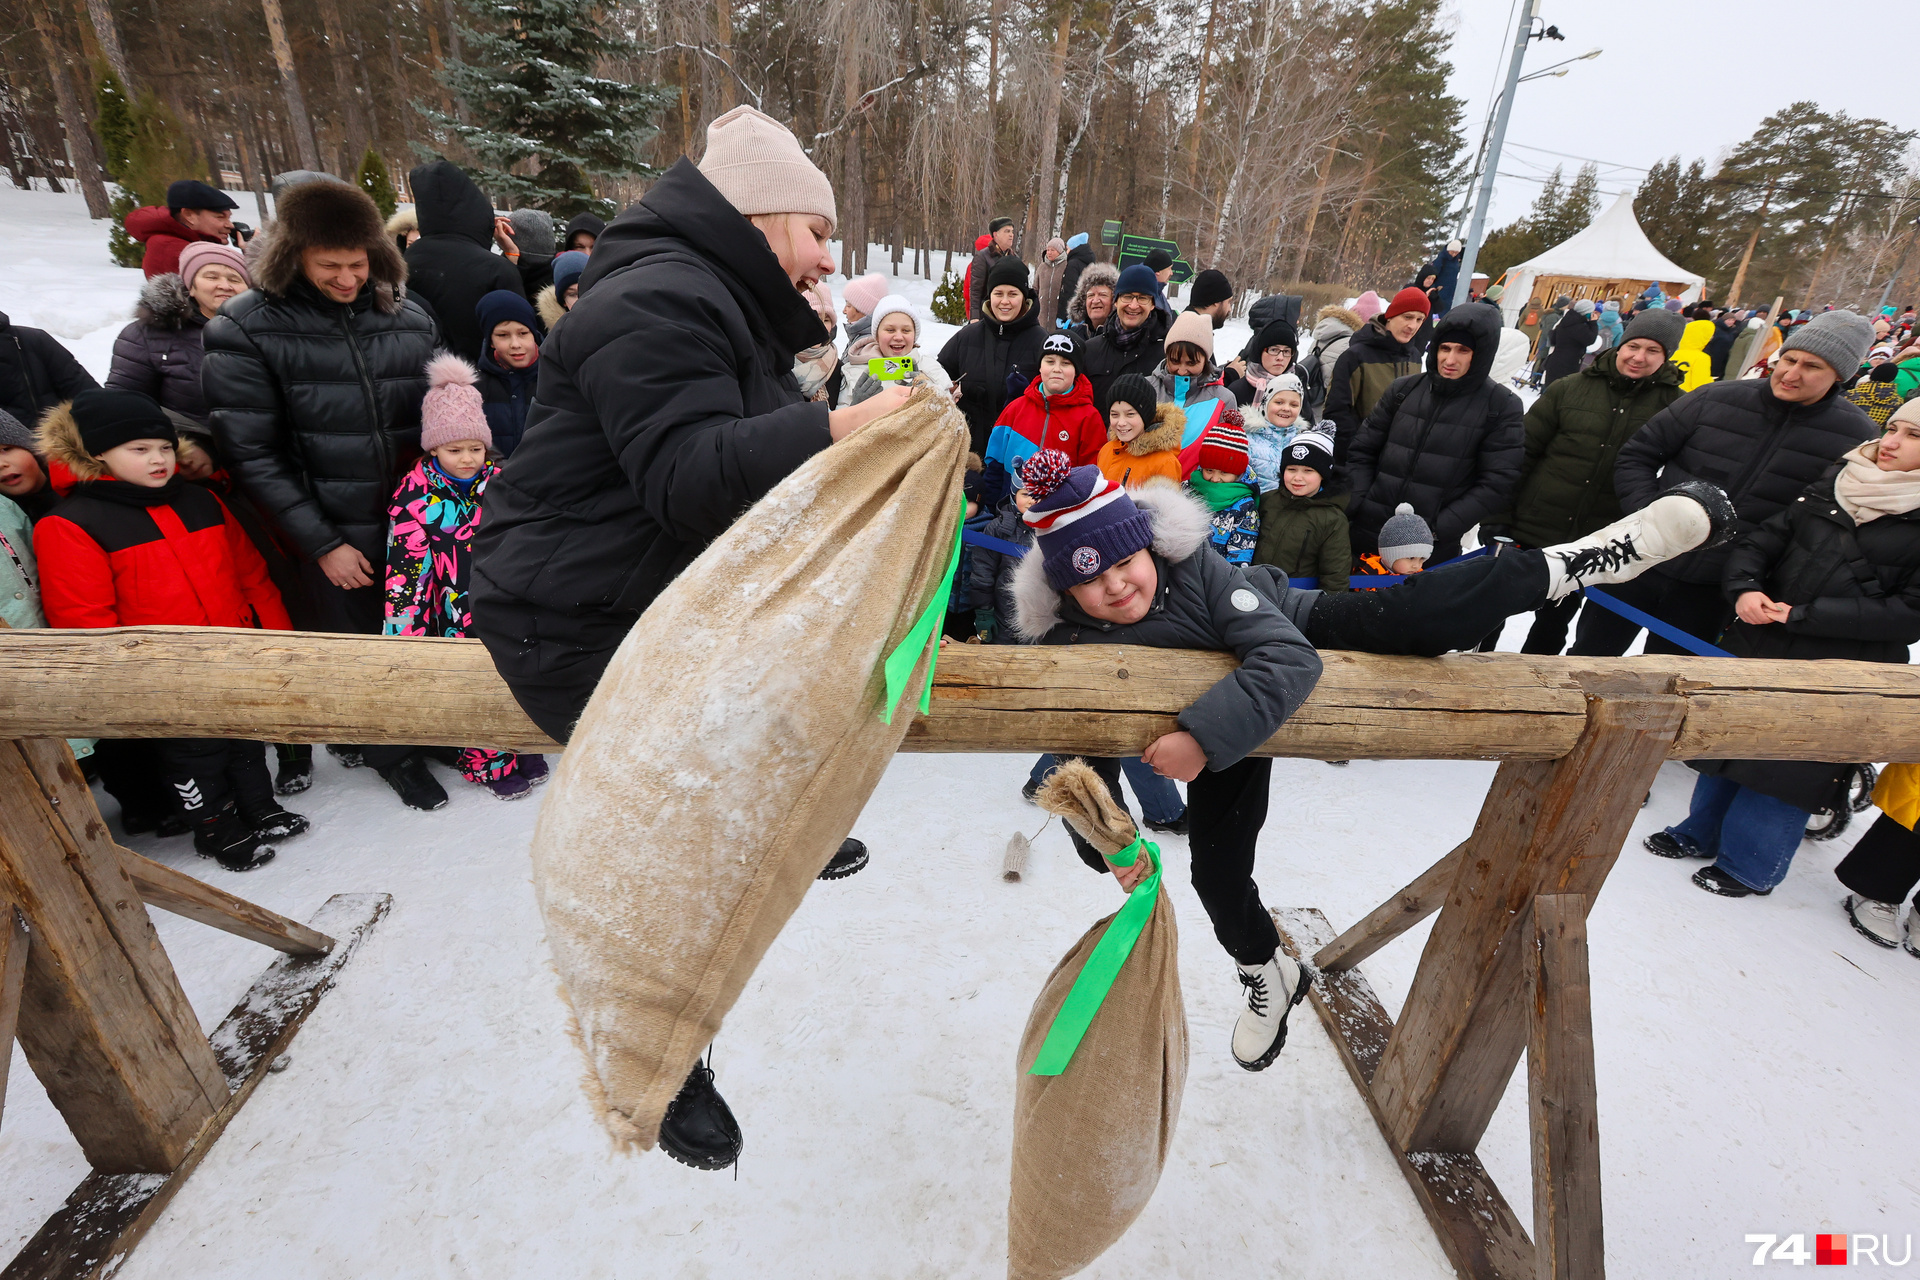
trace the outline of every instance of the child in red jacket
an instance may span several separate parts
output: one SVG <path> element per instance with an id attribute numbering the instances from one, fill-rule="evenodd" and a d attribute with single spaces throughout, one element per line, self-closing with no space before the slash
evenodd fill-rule
<path id="1" fill-rule="evenodd" d="M 1074 466 L 1094 464 L 1107 440 L 1107 425 L 1094 401 L 1090 382 L 1080 371 L 1084 350 L 1072 333 L 1058 330 L 1044 338 L 1038 372 L 1021 395 L 1007 403 L 989 437 L 980 488 L 983 508 L 994 509 L 1015 489 L 1019 465 L 1041 449 L 1054 449 L 1069 456 Z"/>
<path id="2" fill-rule="evenodd" d="M 64 498 L 35 526 L 34 547 L 41 568 L 43 604 L 50 628 L 93 628 L 145 625 L 221 626 L 291 630 L 291 622 L 264 562 L 240 524 L 213 493 L 176 476 L 177 432 L 156 401 L 137 391 L 93 389 L 46 413 L 38 430 L 42 453 L 73 477 Z M 309 821 L 278 806 L 262 743 L 230 739 L 161 739 L 160 752 L 166 778 L 194 826 L 195 850 L 231 870 L 251 870 L 275 856 L 267 842 L 304 832 Z"/>

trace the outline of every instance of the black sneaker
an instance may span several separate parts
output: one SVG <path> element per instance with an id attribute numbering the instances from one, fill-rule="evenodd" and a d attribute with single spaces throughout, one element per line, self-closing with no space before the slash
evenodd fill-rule
<path id="1" fill-rule="evenodd" d="M 697 1061 L 681 1090 L 668 1107 L 659 1130 L 659 1145 L 674 1159 L 695 1169 L 718 1172 L 731 1166 L 738 1160 L 744 1142 L 736 1119 L 714 1085 L 714 1074 L 706 1061 Z"/>
<path id="2" fill-rule="evenodd" d="M 310 744 L 275 744 L 277 767 L 274 783 L 275 793 L 281 795 L 294 795 L 308 790 L 312 782 L 312 749 Z"/>
<path id="3" fill-rule="evenodd" d="M 254 812 L 243 813 L 243 818 L 262 840 L 273 841 L 282 840 L 301 834 L 310 828 L 311 823 L 305 816 L 293 813 L 273 804 Z"/>
<path id="4" fill-rule="evenodd" d="M 1037 792 L 1045 780 L 1041 779 L 1030 779 L 1021 787 L 1021 793 L 1024 799 L 1030 803 L 1037 803 Z"/>
<path id="5" fill-rule="evenodd" d="M 328 744 L 325 750 L 344 768 L 351 769 L 363 767 L 366 763 L 359 747 Z"/>
<path id="6" fill-rule="evenodd" d="M 194 824 L 194 847 L 201 856 L 215 858 L 222 867 L 232 871 L 247 871 L 265 864 L 275 858 L 275 850 L 264 842 L 230 803 L 216 813 Z"/>
<path id="7" fill-rule="evenodd" d="M 408 807 L 423 811 L 435 811 L 449 803 L 447 793 L 430 774 L 423 759 L 417 755 L 409 755 L 393 766 L 378 771 L 383 778 Z"/>
<path id="8" fill-rule="evenodd" d="M 1645 849 L 1659 856 L 1672 859 L 1706 859 L 1713 856 L 1702 851 L 1692 840 L 1674 835 L 1662 829 L 1651 834 L 1643 841 Z"/>
<path id="9" fill-rule="evenodd" d="M 828 881 L 847 878 L 865 868 L 869 860 L 868 848 L 858 839 L 848 838 L 817 876 L 817 880 Z"/>
<path id="10" fill-rule="evenodd" d="M 1183 836 L 1189 834 L 1189 816 L 1187 811 L 1183 810 L 1179 817 L 1168 822 L 1161 822 L 1148 819 L 1146 825 L 1149 830 Z"/>
<path id="11" fill-rule="evenodd" d="M 1732 898 L 1742 898 L 1748 896 L 1768 896 L 1772 890 L 1760 890 L 1749 887 L 1714 865 L 1710 865 L 1695 872 L 1691 878 L 1697 886 L 1711 893 Z"/>

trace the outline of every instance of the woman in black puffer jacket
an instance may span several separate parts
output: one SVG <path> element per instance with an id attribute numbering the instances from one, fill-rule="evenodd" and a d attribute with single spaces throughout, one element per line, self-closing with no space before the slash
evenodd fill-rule
<path id="1" fill-rule="evenodd" d="M 1041 344 L 1046 334 L 1038 326 L 1035 295 L 1028 286 L 1028 266 L 1011 256 L 1001 259 L 988 272 L 986 294 L 976 305 L 976 319 L 956 333 L 939 353 L 939 362 L 953 380 L 958 406 L 968 422 L 972 450 L 984 458 L 989 435 L 1006 403 L 1025 390 L 1025 383 L 1037 375 Z M 993 291 L 1000 287 L 1019 289 L 1021 298 L 1016 309 L 1010 301 L 994 307 Z M 1008 379 L 1017 373 L 1020 386 L 1013 390 Z"/>
<path id="2" fill-rule="evenodd" d="M 163 406 L 203 424 L 207 418 L 207 404 L 200 385 L 205 325 L 227 300 L 244 292 L 251 284 L 241 253 L 229 246 L 198 242 L 181 251 L 181 272 L 157 275 L 143 285 L 133 320 L 116 338 L 106 387 L 140 391 Z"/>
<path id="3" fill-rule="evenodd" d="M 1889 422 L 1885 437 L 1857 446 L 1788 506 L 1733 544 L 1722 585 L 1737 614 L 1723 643 L 1737 657 L 1810 660 L 1845 659 L 1906 664 L 1910 645 L 1920 642 L 1920 402 L 1911 402 Z M 1702 760 L 1691 762 L 1700 774 L 1687 820 L 1649 838 L 1648 848 L 1671 857 L 1718 857 L 1693 877 L 1699 887 L 1730 897 L 1769 893 L 1785 876 L 1810 814 L 1841 802 L 1848 765 L 1823 762 Z"/>
<path id="4" fill-rule="evenodd" d="M 1402 501 L 1411 504 L 1436 535 L 1431 564 L 1457 557 L 1466 530 L 1510 504 L 1524 460 L 1524 414 L 1518 397 L 1488 377 L 1497 351 L 1502 319 L 1490 304 L 1470 303 L 1451 309 L 1436 327 L 1424 372 L 1395 380 L 1377 402 L 1354 439 L 1347 462 L 1353 498 L 1350 503 L 1353 549 L 1357 554 L 1375 550 L 1380 527 Z M 1463 376 L 1448 379 L 1441 374 L 1440 348 L 1450 344 L 1472 347 L 1472 360 Z"/>

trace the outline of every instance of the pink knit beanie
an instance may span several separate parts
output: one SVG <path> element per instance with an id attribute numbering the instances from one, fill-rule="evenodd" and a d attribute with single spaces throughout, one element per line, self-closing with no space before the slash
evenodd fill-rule
<path id="1" fill-rule="evenodd" d="M 1376 291 L 1369 290 L 1358 296 L 1351 309 L 1364 320 L 1370 320 L 1385 310 L 1386 304 Z"/>
<path id="2" fill-rule="evenodd" d="M 845 284 L 842 292 L 844 301 L 851 304 L 864 315 L 871 315 L 881 300 L 889 293 L 888 280 L 875 271 L 854 279 Z"/>
<path id="3" fill-rule="evenodd" d="M 426 367 L 429 387 L 422 404 L 421 445 L 423 452 L 464 440 L 478 440 L 491 449 L 493 440 L 484 412 L 482 397 L 477 388 L 477 371 L 470 363 L 443 350 L 430 359 Z"/>
<path id="4" fill-rule="evenodd" d="M 211 265 L 227 266 L 236 272 L 247 285 L 251 287 L 250 275 L 241 252 L 231 246 L 196 240 L 183 248 L 178 258 L 178 272 L 187 289 L 191 289 L 195 274 L 202 268 Z"/>
<path id="5" fill-rule="evenodd" d="M 697 168 L 742 215 L 797 213 L 823 216 L 831 229 L 838 219 L 831 181 L 807 156 L 790 130 L 778 120 L 744 104 L 729 111 L 708 124 L 706 151 Z"/>

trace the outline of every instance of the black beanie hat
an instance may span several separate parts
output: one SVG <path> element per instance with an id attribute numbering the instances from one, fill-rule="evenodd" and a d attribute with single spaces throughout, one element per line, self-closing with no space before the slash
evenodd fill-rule
<path id="1" fill-rule="evenodd" d="M 1004 285 L 1016 286 L 1026 293 L 1028 286 L 1028 267 L 1019 257 L 1007 256 L 1002 258 L 989 269 L 987 276 L 987 291 L 990 296 L 993 288 Z"/>
<path id="2" fill-rule="evenodd" d="M 1006 217 L 999 217 L 991 220 L 989 224 L 989 235 L 996 233 L 998 230 L 1013 226 L 1013 219 Z"/>
<path id="3" fill-rule="evenodd" d="M 1078 339 L 1070 332 L 1066 330 L 1057 329 L 1047 335 L 1042 344 L 1041 357 L 1051 354 L 1068 359 L 1074 366 L 1076 373 L 1081 372 L 1084 356 L 1084 349 Z"/>
<path id="4" fill-rule="evenodd" d="M 1233 295 L 1229 280 L 1223 272 L 1210 268 L 1199 273 L 1194 279 L 1190 292 L 1189 306 L 1195 309 L 1230 300 Z"/>
<path id="5" fill-rule="evenodd" d="M 169 184 L 166 195 L 167 208 L 174 214 L 186 209 L 238 209 L 238 204 L 230 196 L 198 180 L 182 179 Z"/>
<path id="6" fill-rule="evenodd" d="M 176 429 L 159 404 L 144 393 L 129 390 L 93 388 L 79 392 L 71 401 L 71 413 L 85 449 L 96 458 L 110 449 L 134 440 L 159 439 L 178 445 Z"/>
<path id="7" fill-rule="evenodd" d="M 1152 429 L 1156 420 L 1158 398 L 1153 386 L 1143 375 L 1127 374 L 1114 379 L 1110 387 L 1107 399 L 1108 416 L 1110 421 L 1112 405 L 1121 402 L 1128 403 L 1138 412 L 1147 429 Z"/>
<path id="8" fill-rule="evenodd" d="M 1153 249 L 1145 259 L 1145 263 L 1154 273 L 1170 268 L 1173 264 L 1173 256 L 1164 249 Z"/>

